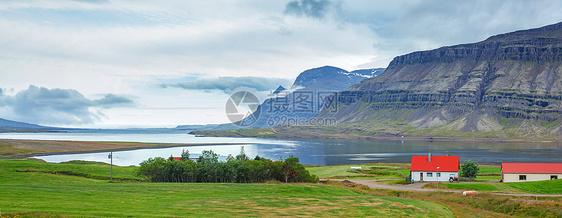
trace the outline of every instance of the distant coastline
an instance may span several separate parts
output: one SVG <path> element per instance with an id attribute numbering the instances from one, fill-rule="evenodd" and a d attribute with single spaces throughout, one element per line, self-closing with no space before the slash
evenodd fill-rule
<path id="1" fill-rule="evenodd" d="M 189 133 L 198 137 L 215 137 L 256 138 L 289 139 L 346 139 L 369 140 L 383 140 L 406 141 L 440 141 L 444 142 L 451 141 L 482 142 L 502 143 L 503 142 L 526 142 L 549 143 L 557 143 L 562 140 L 553 137 L 549 138 L 542 137 L 540 138 L 503 138 L 481 137 L 471 137 L 453 136 L 449 137 L 437 136 L 376 136 L 349 134 L 322 134 L 317 132 L 305 130 L 299 131 L 284 127 L 282 128 L 257 128 L 249 129 L 227 130 L 203 131 L 193 131 Z"/>

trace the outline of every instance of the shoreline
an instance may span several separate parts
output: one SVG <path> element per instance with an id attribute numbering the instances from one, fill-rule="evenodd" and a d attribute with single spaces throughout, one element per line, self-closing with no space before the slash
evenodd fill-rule
<path id="1" fill-rule="evenodd" d="M 28 153 L 19 155 L 7 155 L 4 157 L 21 158 L 27 158 L 41 156 L 61 155 L 72 154 L 81 154 L 107 152 L 111 152 L 126 151 L 144 149 L 156 149 L 191 146 L 208 146 L 231 145 L 245 145 L 250 143 L 154 143 L 132 142 L 93 141 L 74 141 L 52 140 L 38 140 L 16 139 L 0 139 L 0 145 L 4 144 L 16 149 L 25 150 L 31 150 L 32 153 Z M 43 150 L 53 149 L 53 152 L 33 152 L 33 150 L 39 150 L 45 151 Z M 33 147 L 36 149 L 30 148 L 28 147 Z"/>
<path id="2" fill-rule="evenodd" d="M 60 152 L 44 153 L 36 153 L 19 156 L 13 156 L 16 157 L 23 157 L 28 158 L 32 157 L 45 156 L 55 155 L 78 154 L 96 153 L 105 152 L 112 152 L 125 151 L 145 149 L 154 149 L 171 148 L 175 147 L 194 146 L 207 146 L 230 145 L 245 145 L 249 143 L 211 143 L 207 144 L 201 143 L 197 143 L 195 144 L 176 144 L 172 145 L 152 146 L 130 147 L 126 148 L 108 149 L 99 150 L 77 151 Z"/>
<path id="3" fill-rule="evenodd" d="M 349 135 L 341 135 L 337 134 L 331 135 L 306 134 L 290 135 L 261 135 L 257 136 L 249 135 L 224 135 L 208 133 L 204 135 L 194 134 L 198 137 L 219 137 L 242 138 L 254 138 L 273 139 L 296 140 L 319 139 L 330 139 L 353 140 L 379 140 L 402 141 L 426 141 L 433 142 L 431 141 L 442 142 L 480 142 L 503 143 L 516 143 L 520 142 L 525 143 L 531 142 L 542 143 L 558 143 L 562 141 L 558 139 L 536 138 L 481 138 L 459 137 L 442 137 L 420 136 L 408 137 L 386 136 L 371 136 Z"/>

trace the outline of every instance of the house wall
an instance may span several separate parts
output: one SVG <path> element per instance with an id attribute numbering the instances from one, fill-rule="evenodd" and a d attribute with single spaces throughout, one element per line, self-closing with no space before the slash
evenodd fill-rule
<path id="1" fill-rule="evenodd" d="M 416 182 L 420 182 L 420 173 L 423 173 L 423 181 L 426 182 L 435 182 L 439 180 L 439 182 L 448 182 L 449 178 L 452 173 L 454 178 L 459 176 L 458 172 L 438 172 L 442 174 L 441 175 L 438 179 L 437 176 L 437 172 L 435 171 L 421 171 L 423 172 L 417 171 L 412 171 L 411 174 L 412 181 Z M 432 173 L 432 177 L 428 177 L 427 173 Z"/>
<path id="2" fill-rule="evenodd" d="M 558 179 L 562 179 L 562 174 L 541 174 L 521 173 L 504 173 L 503 175 L 502 173 L 503 182 L 518 182 L 533 181 L 537 181 L 550 180 L 551 176 L 554 175 L 558 176 Z M 526 176 L 526 180 L 520 180 L 519 177 L 520 175 L 524 175 Z"/>

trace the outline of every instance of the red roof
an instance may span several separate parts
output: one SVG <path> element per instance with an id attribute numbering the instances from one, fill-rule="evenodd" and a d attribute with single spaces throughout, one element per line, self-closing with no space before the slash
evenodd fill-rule
<path id="1" fill-rule="evenodd" d="M 181 159 L 181 157 L 171 157 L 176 161 L 182 160 Z"/>
<path id="2" fill-rule="evenodd" d="M 428 155 L 423 156 L 412 156 L 411 171 L 437 171 L 437 167 L 439 167 L 438 171 L 445 172 L 459 172 L 459 156 L 431 156 L 431 162 L 428 161 Z"/>
<path id="3" fill-rule="evenodd" d="M 502 163 L 502 172 L 505 173 L 537 173 L 554 174 L 558 174 L 562 173 L 562 163 Z"/>

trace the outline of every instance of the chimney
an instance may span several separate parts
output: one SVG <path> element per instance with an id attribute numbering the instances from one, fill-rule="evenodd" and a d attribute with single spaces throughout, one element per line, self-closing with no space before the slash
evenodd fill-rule
<path id="1" fill-rule="evenodd" d="M 428 162 L 431 162 L 431 153 L 429 153 L 428 156 Z"/>

